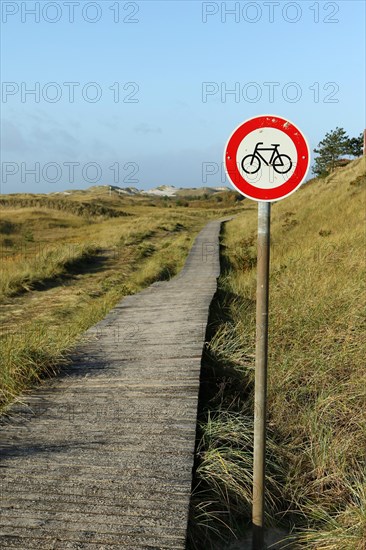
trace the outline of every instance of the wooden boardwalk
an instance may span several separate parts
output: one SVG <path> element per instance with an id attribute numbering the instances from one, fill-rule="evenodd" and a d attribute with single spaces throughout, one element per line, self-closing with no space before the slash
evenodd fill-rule
<path id="1" fill-rule="evenodd" d="M 72 363 L 66 371 L 25 398 L 23 404 L 12 407 L 10 417 L 1 419 L 1 500 L 0 547 L 23 550 L 42 549 L 137 549 L 185 549 L 186 535 L 193 466 L 201 358 L 210 303 L 215 292 L 219 270 L 218 240 L 220 221 L 208 223 L 198 236 L 181 273 L 172 280 L 155 284 L 136 295 L 124 298 L 102 321 L 87 331 L 85 341 L 76 348 Z"/>

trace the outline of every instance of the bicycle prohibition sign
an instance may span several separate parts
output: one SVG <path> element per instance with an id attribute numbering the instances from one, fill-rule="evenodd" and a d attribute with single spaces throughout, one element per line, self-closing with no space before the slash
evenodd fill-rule
<path id="1" fill-rule="evenodd" d="M 253 153 L 245 156 L 241 162 L 241 166 L 244 172 L 248 174 L 255 174 L 260 170 L 263 162 L 268 166 L 272 166 L 275 171 L 279 174 L 285 174 L 291 170 L 292 166 L 292 160 L 288 155 L 279 153 L 280 144 L 271 144 L 273 147 L 258 147 L 265 142 L 258 142 L 256 145 Z M 269 151 L 273 151 L 269 161 L 269 162 L 260 154 L 260 152 Z"/>
<path id="2" fill-rule="evenodd" d="M 310 153 L 305 137 L 293 123 L 276 115 L 262 115 L 247 120 L 237 127 L 231 135 L 225 147 L 224 158 L 226 173 L 234 188 L 247 198 L 258 201 L 258 224 L 256 306 L 256 336 L 254 410 L 252 508 L 252 550 L 265 550 L 265 495 L 267 421 L 266 417 L 267 399 L 269 311 L 270 239 L 270 221 L 271 203 L 286 197 L 295 191 L 305 179 L 310 162 Z M 254 178 L 248 175 L 257 174 Z"/>

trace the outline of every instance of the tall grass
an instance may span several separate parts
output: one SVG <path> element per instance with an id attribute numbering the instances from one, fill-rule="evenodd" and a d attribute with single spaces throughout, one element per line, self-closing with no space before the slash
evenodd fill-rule
<path id="1" fill-rule="evenodd" d="M 269 505 L 267 509 L 272 522 L 287 525 L 289 546 L 316 550 L 360 550 L 366 547 L 366 474 L 365 469 L 366 431 L 365 312 L 365 240 L 364 225 L 365 203 L 365 161 L 361 158 L 323 180 L 315 180 L 284 201 L 273 205 L 270 298 L 270 336 L 268 404 L 269 445 L 273 449 L 272 460 L 279 468 L 276 486 L 268 485 L 268 499 L 273 493 L 278 504 L 276 509 Z M 223 254 L 226 267 L 220 283 L 226 298 L 226 305 L 209 346 L 216 357 L 215 373 L 220 403 L 211 395 L 205 407 L 215 412 L 218 426 L 215 446 L 221 448 L 221 434 L 226 434 L 227 416 L 233 413 L 245 419 L 253 403 L 255 321 L 256 207 L 248 205 L 247 211 L 228 224 L 223 238 Z M 210 473 L 201 467 L 202 449 L 198 449 L 197 483 L 207 484 L 208 501 L 220 502 L 221 494 L 232 487 L 234 473 L 227 481 L 221 473 L 222 487 L 218 488 Z M 236 496 L 227 504 L 215 508 L 216 514 L 237 517 L 238 501 Z M 230 465 L 225 465 L 227 473 L 239 465 L 246 471 L 251 469 L 250 461 L 232 456 Z M 241 526 L 249 521 L 248 497 L 240 495 Z M 228 445 L 241 451 L 248 448 L 244 440 L 238 445 L 233 432 Z M 249 474 L 242 471 L 241 480 L 247 479 Z M 222 534 L 225 530 L 216 523 L 216 527 Z M 240 536 L 240 529 L 234 528 L 236 535 Z"/>
<path id="2" fill-rule="evenodd" d="M 73 266 L 96 256 L 99 250 L 98 246 L 85 243 L 66 243 L 64 244 L 60 243 L 56 246 L 50 244 L 46 244 L 41 247 L 32 247 L 32 250 L 28 250 L 17 251 L 10 256 L 2 259 L 2 264 L 0 270 L 0 299 L 9 296 L 16 295 L 23 291 L 28 291 L 32 289 L 36 283 L 46 283 L 46 281 L 66 274 Z"/>
<path id="3" fill-rule="evenodd" d="M 70 213 L 81 216 L 90 217 L 100 217 L 111 218 L 123 216 L 128 216 L 129 214 L 118 209 L 112 208 L 94 201 L 84 202 L 80 202 L 58 198 L 47 198 L 43 196 L 34 196 L 30 195 L 26 198 L 15 195 L 3 195 L 0 199 L 0 207 L 5 208 L 42 208 L 53 209 Z"/>

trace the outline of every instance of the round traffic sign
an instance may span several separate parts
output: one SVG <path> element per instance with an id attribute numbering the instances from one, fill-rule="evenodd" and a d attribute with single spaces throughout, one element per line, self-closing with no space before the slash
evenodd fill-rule
<path id="1" fill-rule="evenodd" d="M 263 115 L 249 119 L 236 128 L 230 137 L 225 148 L 224 161 L 227 174 L 232 184 L 240 193 L 249 198 L 258 201 L 271 202 L 287 197 L 299 187 L 305 178 L 310 164 L 310 154 L 308 145 L 304 136 L 296 126 L 291 122 L 275 115 Z"/>

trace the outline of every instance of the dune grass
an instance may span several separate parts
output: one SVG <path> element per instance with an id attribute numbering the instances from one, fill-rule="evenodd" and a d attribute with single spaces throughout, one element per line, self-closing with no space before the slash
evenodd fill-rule
<path id="1" fill-rule="evenodd" d="M 365 459 L 366 442 L 365 301 L 365 159 L 359 159 L 322 180 L 314 180 L 286 200 L 273 205 L 272 218 L 268 411 L 269 475 L 267 514 L 267 523 L 286 526 L 288 547 L 318 550 L 363 550 L 366 546 L 366 482 Z M 194 498 L 192 514 L 198 521 L 192 530 L 193 548 L 198 527 L 212 533 L 216 530 L 225 540 L 241 535 L 250 522 L 251 425 L 248 419 L 252 415 L 255 341 L 256 231 L 256 205 L 246 205 L 247 210 L 226 225 L 222 241 L 224 271 L 220 280 L 220 290 L 208 350 L 210 358 L 204 379 L 209 390 L 201 415 L 200 442 L 197 457 L 197 491 L 204 487 L 202 498 Z M 223 542 L 216 543 L 215 535 L 203 540 L 202 535 L 196 548 L 223 548 Z M 232 424 L 241 421 L 240 442 Z M 212 436 L 208 443 L 206 433 L 209 429 Z M 210 428 L 215 418 L 215 434 Z M 209 511 L 205 517 L 199 510 Z"/>

